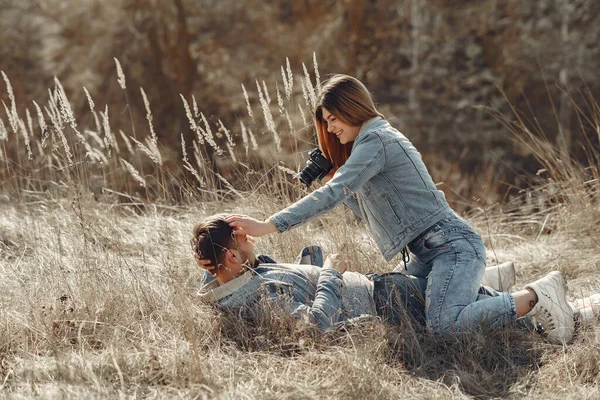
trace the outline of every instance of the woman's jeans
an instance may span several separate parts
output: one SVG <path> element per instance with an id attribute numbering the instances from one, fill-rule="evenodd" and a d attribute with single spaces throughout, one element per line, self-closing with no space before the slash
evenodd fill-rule
<path id="1" fill-rule="evenodd" d="M 374 282 L 374 299 L 377 312 L 384 322 L 394 325 L 403 325 L 409 318 L 425 326 L 425 301 L 424 296 L 427 286 L 427 279 L 408 275 L 402 272 L 392 272 L 381 274 L 369 274 L 370 279 Z M 522 317 L 517 319 L 515 326 L 523 330 L 532 331 L 544 331 L 529 317 Z M 494 297 L 504 296 L 504 293 L 485 286 L 480 286 L 478 290 L 477 302 Z"/>
<path id="2" fill-rule="evenodd" d="M 454 214 L 433 225 L 411 242 L 408 247 L 411 252 L 411 259 L 407 266 L 407 273 L 416 277 L 428 279 L 425 294 L 425 320 L 427 328 L 432 332 L 441 334 L 450 332 L 463 331 L 484 322 L 491 326 L 502 326 L 516 320 L 516 309 L 512 295 L 506 294 L 477 301 L 482 277 L 485 269 L 486 255 L 481 238 L 463 219 Z"/>

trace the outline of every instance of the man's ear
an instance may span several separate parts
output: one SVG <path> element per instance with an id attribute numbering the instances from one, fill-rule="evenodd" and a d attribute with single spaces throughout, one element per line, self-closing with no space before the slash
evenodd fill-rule
<path id="1" fill-rule="evenodd" d="M 225 256 L 225 261 L 232 264 L 239 263 L 240 259 L 239 255 L 236 250 L 232 250 L 230 249 L 226 251 Z"/>

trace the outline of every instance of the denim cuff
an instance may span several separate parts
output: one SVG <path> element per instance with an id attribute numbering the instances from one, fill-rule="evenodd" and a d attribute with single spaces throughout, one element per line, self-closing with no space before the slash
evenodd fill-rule
<path id="1" fill-rule="evenodd" d="M 270 221 L 274 224 L 276 228 L 280 233 L 285 231 L 289 229 L 289 224 L 276 214 L 270 217 Z"/>
<path id="2" fill-rule="evenodd" d="M 323 267 L 324 262 L 323 259 L 323 255 L 322 248 L 319 246 L 314 245 L 310 246 L 304 247 L 293 263 L 296 264 L 315 265 L 313 266 Z"/>

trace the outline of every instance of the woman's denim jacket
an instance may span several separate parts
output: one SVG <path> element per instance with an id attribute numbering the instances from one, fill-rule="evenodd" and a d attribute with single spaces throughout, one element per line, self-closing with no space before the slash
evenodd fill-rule
<path id="1" fill-rule="evenodd" d="M 420 154 L 408 139 L 379 116 L 363 123 L 355 141 L 349 158 L 328 183 L 270 218 L 280 232 L 287 230 L 302 224 L 312 218 L 323 214 L 342 202 L 348 206 L 358 216 L 367 222 L 374 239 L 385 258 L 389 260 L 397 254 L 410 242 L 429 227 L 453 212 L 446 201 L 444 193 L 436 188 Z"/>

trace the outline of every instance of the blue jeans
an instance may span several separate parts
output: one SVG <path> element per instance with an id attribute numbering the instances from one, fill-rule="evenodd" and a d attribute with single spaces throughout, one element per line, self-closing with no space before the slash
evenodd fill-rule
<path id="1" fill-rule="evenodd" d="M 419 278 L 399 272 L 392 272 L 383 274 L 369 274 L 368 276 L 374 283 L 373 295 L 378 316 L 385 322 L 394 325 L 402 325 L 410 316 L 420 324 L 425 324 L 425 302 L 424 295 L 427 284 L 427 280 L 423 278 Z"/>
<path id="2" fill-rule="evenodd" d="M 516 309 L 512 295 L 508 294 L 478 300 L 481 279 L 485 270 L 486 254 L 481 238 L 464 220 L 453 214 L 443 219 L 429 228 L 410 243 L 411 259 L 407 266 L 408 273 L 418 278 L 427 278 L 425 294 L 425 320 L 427 328 L 432 332 L 441 334 L 469 329 L 485 321 L 490 326 L 503 326 L 516 320 Z"/>
<path id="3" fill-rule="evenodd" d="M 374 299 L 378 315 L 385 322 L 394 325 L 400 325 L 406 322 L 407 318 L 411 318 L 420 324 L 425 326 L 425 295 L 427 284 L 427 279 L 415 277 L 402 272 L 392 272 L 383 274 L 371 274 L 367 275 L 374 281 Z M 522 317 L 517 319 L 515 326 L 523 330 L 543 332 L 542 328 L 537 325 L 530 317 Z M 482 301 L 491 297 L 498 297 L 506 294 L 485 286 L 480 286 L 478 292 L 477 301 Z"/>

